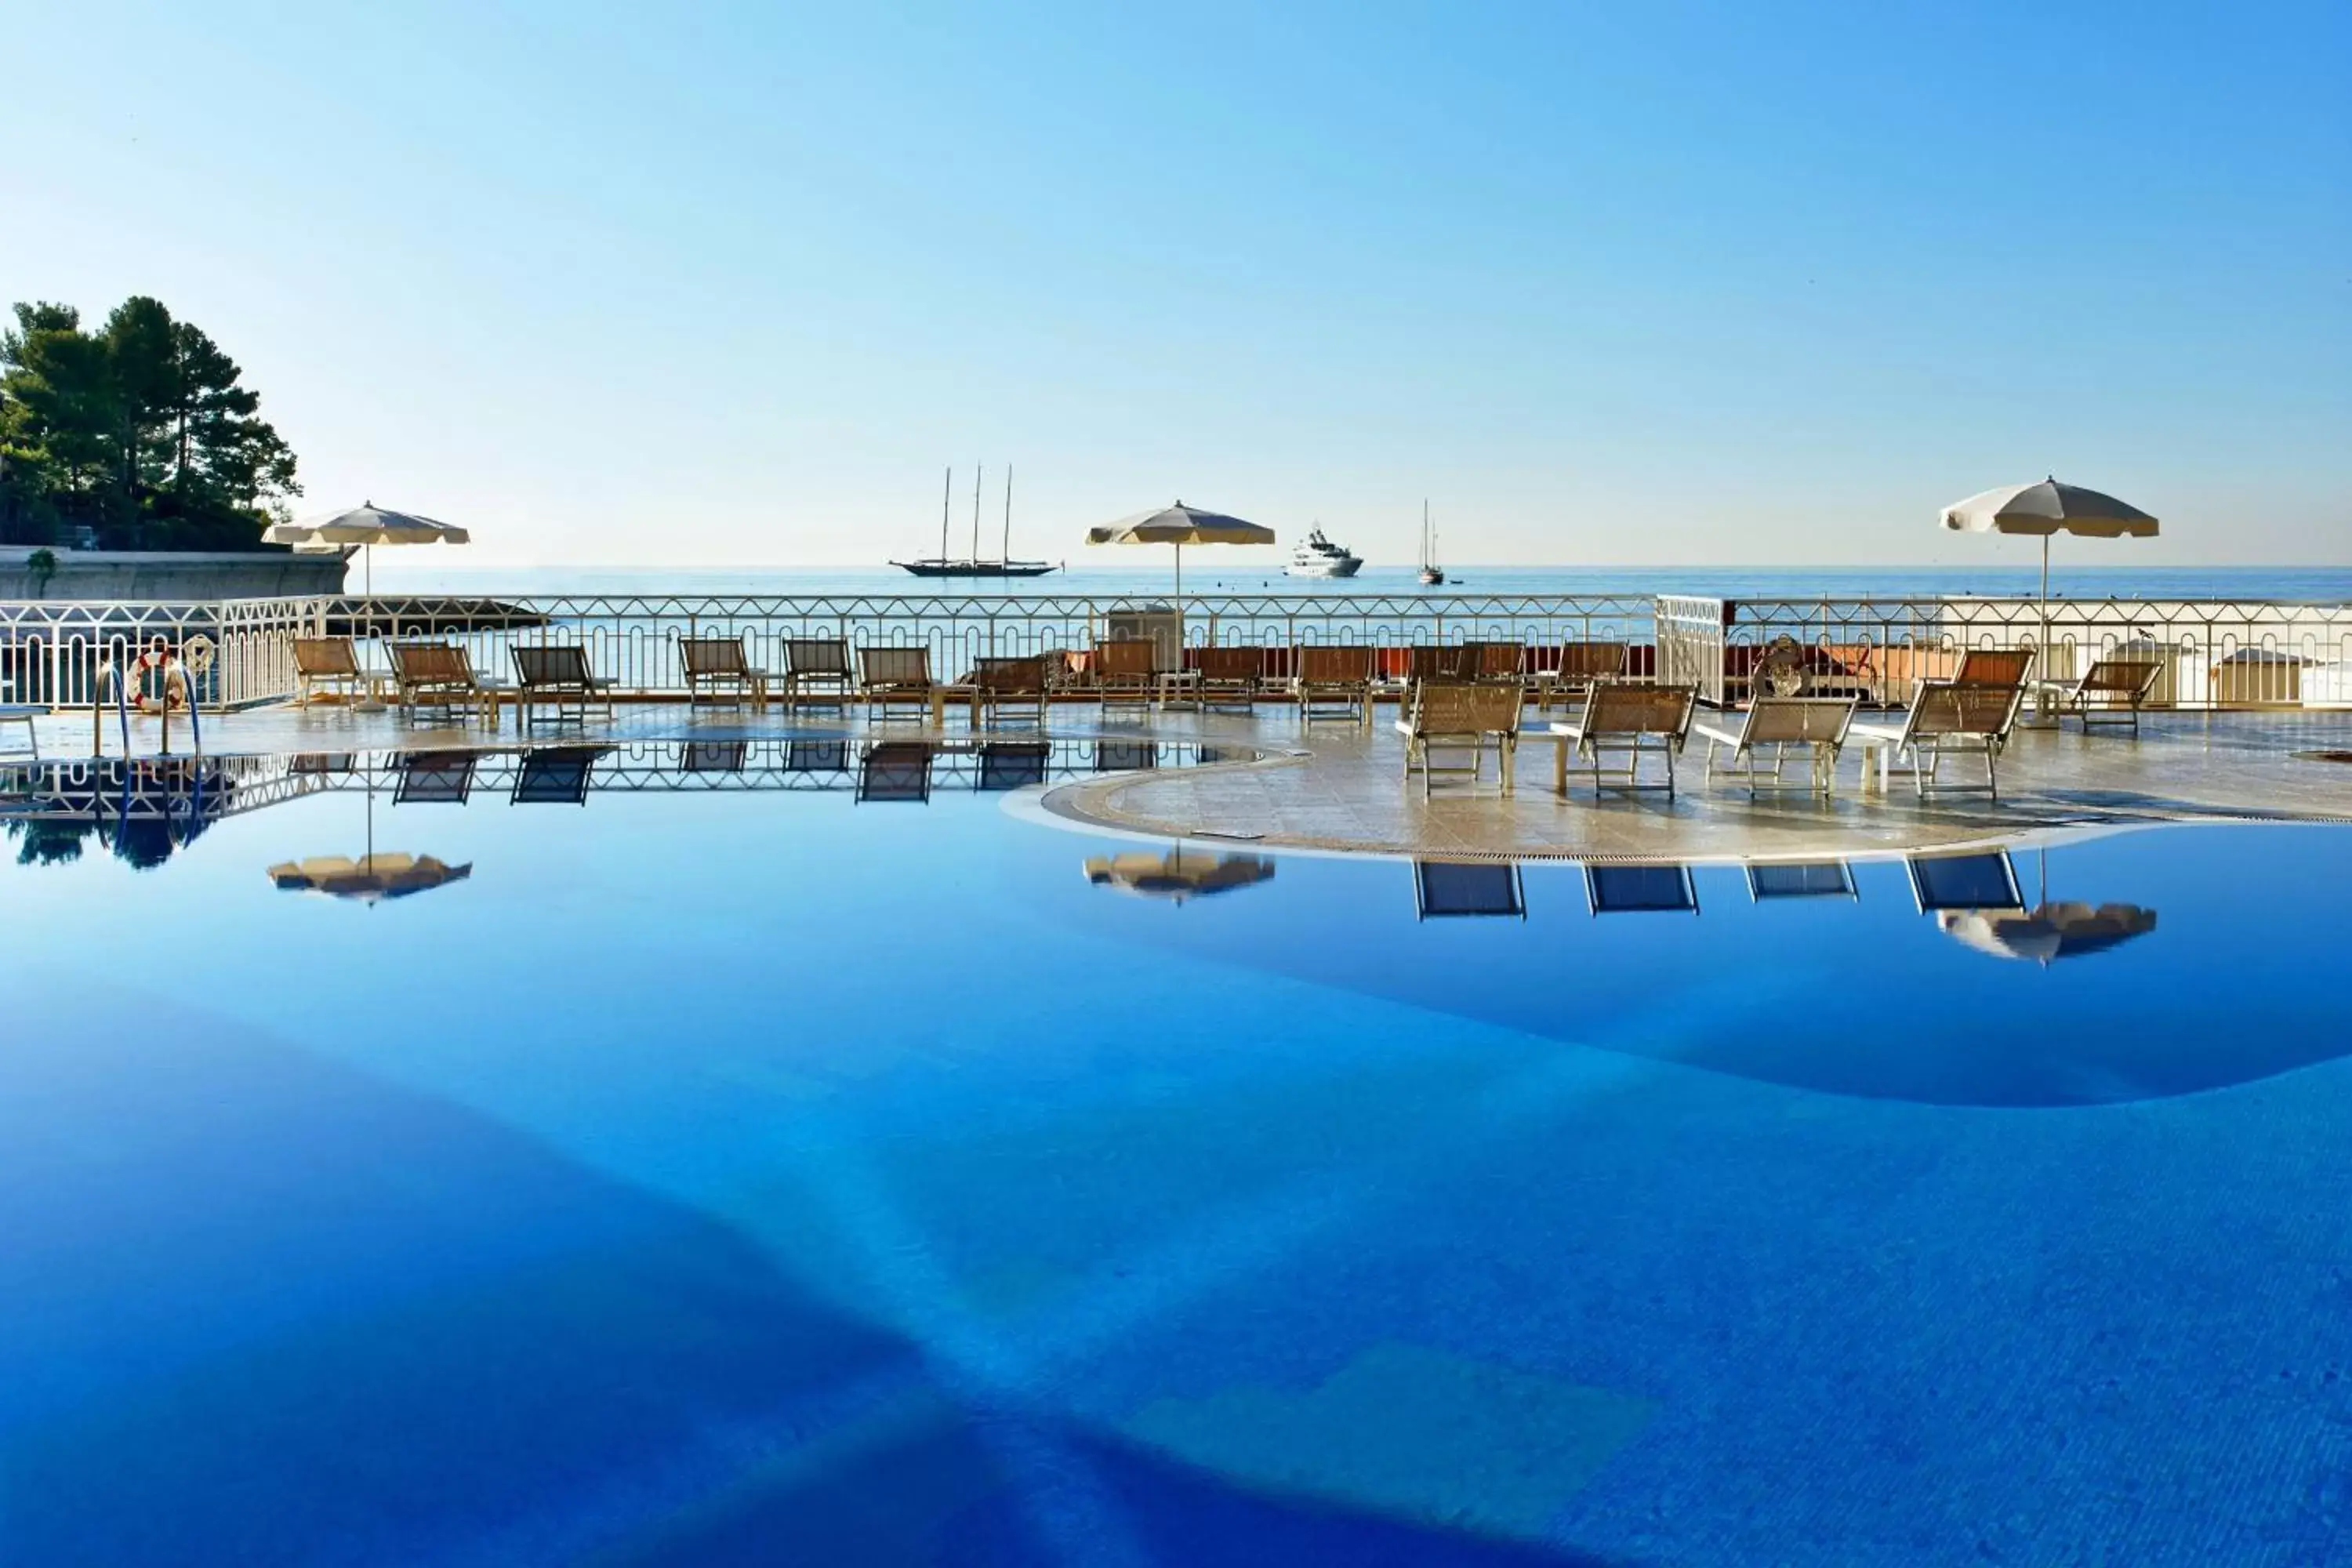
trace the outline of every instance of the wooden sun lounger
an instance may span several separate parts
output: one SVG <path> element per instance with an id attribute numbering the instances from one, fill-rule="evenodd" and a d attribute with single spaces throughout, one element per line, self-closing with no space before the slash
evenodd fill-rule
<path id="1" fill-rule="evenodd" d="M 1441 771 L 1467 773 L 1474 782 L 1480 776 L 1486 745 L 1490 739 L 1497 751 L 1500 787 L 1505 794 L 1513 793 L 1516 748 L 1524 699 L 1517 683 L 1506 685 L 1465 680 L 1428 679 L 1416 685 L 1405 716 L 1397 721 L 1396 729 L 1405 741 L 1404 776 L 1409 783 L 1418 763 L 1426 799 L 1435 768 L 1430 754 L 1434 746 L 1467 747 L 1472 754 L 1469 768 L 1454 767 Z"/>
<path id="2" fill-rule="evenodd" d="M 1583 702 L 1595 681 L 1622 679 L 1630 662 L 1630 645 L 1612 641 L 1574 641 L 1563 645 L 1557 668 L 1538 672 L 1536 677 L 1538 710 L 1548 711 L 1563 698 L 1572 706 Z"/>
<path id="3" fill-rule="evenodd" d="M 555 708 L 555 722 L 564 722 L 567 709 L 572 710 L 577 721 L 585 722 L 589 707 L 601 706 L 609 716 L 614 711 L 611 682 L 593 674 L 585 648 L 580 646 L 512 646 L 509 650 L 516 669 L 519 723 L 527 731 L 534 721 L 533 708 L 542 702 Z"/>
<path id="4" fill-rule="evenodd" d="M 1696 705 L 1696 688 L 1685 685 L 1639 685 L 1603 680 L 1591 685 L 1581 716 L 1573 721 L 1553 721 L 1549 731 L 1556 746 L 1554 789 L 1565 796 L 1570 750 L 1591 760 L 1596 796 L 1602 786 L 1601 752 L 1623 749 L 1628 754 L 1622 787 L 1639 788 L 1639 765 L 1643 752 L 1654 749 L 1663 753 L 1666 767 L 1664 788 L 1671 798 L 1675 790 L 1674 761 L 1683 747 Z"/>
<path id="5" fill-rule="evenodd" d="M 1149 638 L 1102 639 L 1095 643 L 1091 663 L 1091 679 L 1106 711 L 1116 704 L 1148 705 L 1155 693 L 1157 645 Z"/>
<path id="6" fill-rule="evenodd" d="M 765 710 L 770 673 L 751 664 L 741 635 L 680 637 L 678 644 L 690 707 L 695 701 L 728 700 L 740 703 L 748 696 L 756 710 Z"/>
<path id="7" fill-rule="evenodd" d="M 400 710 L 404 719 L 427 707 L 446 710 L 470 709 L 478 713 L 486 712 L 494 726 L 497 721 L 497 706 L 502 685 L 477 678 L 465 647 L 451 642 L 394 642 L 389 647 Z"/>
<path id="8" fill-rule="evenodd" d="M 992 721 L 1008 716 L 1013 710 L 1024 710 L 1042 723 L 1051 691 L 1049 656 L 982 657 L 975 661 L 975 667 L 965 684 L 974 689 Z"/>
<path id="9" fill-rule="evenodd" d="M 2140 714 L 2164 668 L 2162 660 L 2150 657 L 2112 656 L 2096 659 L 2084 675 L 2072 680 L 2051 679 L 2038 682 L 2040 689 L 2055 697 L 2058 716 L 2073 715 L 2081 721 L 2086 732 L 2096 722 L 2128 724 L 2135 736 L 2138 733 Z"/>
<path id="10" fill-rule="evenodd" d="M 1987 791 L 1997 800 L 1997 762 L 2011 733 L 2023 700 L 2023 687 L 1956 681 L 1923 681 L 1901 725 L 1854 722 L 1848 732 L 1885 749 L 1881 759 L 1882 784 L 1895 760 L 1909 755 L 1916 786 L 1922 796 L 1934 786 L 1944 751 L 1975 752 L 1984 758 Z"/>
<path id="11" fill-rule="evenodd" d="M 788 711 L 803 703 L 824 701 L 845 708 L 855 692 L 856 681 L 846 638 L 788 638 L 783 643 L 784 668 L 780 679 L 782 700 Z"/>
<path id="12" fill-rule="evenodd" d="M 1194 651 L 1201 699 L 1203 706 L 1237 705 L 1246 710 L 1253 707 L 1264 680 L 1265 649 L 1255 647 L 1203 647 Z"/>
<path id="13" fill-rule="evenodd" d="M 1371 717 L 1372 690 L 1376 664 L 1376 650 L 1369 645 L 1307 645 L 1297 647 L 1292 691 L 1303 722 L 1316 719 L 1318 710 L 1335 706 L 1369 730 Z"/>
<path id="14" fill-rule="evenodd" d="M 1758 696 L 1735 721 L 1730 715 L 1693 720 L 1690 730 L 1708 742 L 1707 776 L 1714 779 L 1719 750 L 1729 747 L 1732 765 L 1740 769 L 1752 796 L 1759 790 L 1756 753 L 1761 747 L 1771 747 L 1770 782 L 1779 784 L 1788 746 L 1806 746 L 1811 761 L 1811 787 L 1818 793 L 1830 793 L 1837 762 L 1859 699 Z"/>
<path id="15" fill-rule="evenodd" d="M 327 688 L 345 700 L 352 700 L 369 694 L 370 677 L 358 661 L 353 639 L 345 636 L 294 639 L 292 647 L 299 686 L 299 705 L 308 709 L 321 688 Z"/>

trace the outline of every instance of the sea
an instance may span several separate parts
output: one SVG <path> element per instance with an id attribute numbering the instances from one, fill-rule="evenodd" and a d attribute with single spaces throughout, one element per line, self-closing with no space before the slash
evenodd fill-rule
<path id="1" fill-rule="evenodd" d="M 1188 552 L 1182 587 L 1187 595 L 1651 595 L 1677 594 L 1748 600 L 1796 597 L 2031 596 L 2040 590 L 2039 565 L 1769 567 L 1478 566 L 1450 567 L 1443 587 L 1423 587 L 1412 566 L 1368 566 L 1351 580 L 1294 578 L 1273 569 L 1219 568 L 1213 551 Z M 887 566 L 467 566 L 448 548 L 378 551 L 373 578 L 377 593 L 586 596 L 687 595 L 905 596 L 1036 595 L 1111 597 L 1165 595 L 1173 584 L 1164 551 L 1153 566 L 1076 567 L 1026 579 L 923 580 Z M 2052 574 L 2053 598 L 2226 599 L 2352 603 L 2352 567 L 2243 566 L 2122 568 L 2069 562 Z M 355 560 L 348 585 L 358 592 L 362 575 Z"/>

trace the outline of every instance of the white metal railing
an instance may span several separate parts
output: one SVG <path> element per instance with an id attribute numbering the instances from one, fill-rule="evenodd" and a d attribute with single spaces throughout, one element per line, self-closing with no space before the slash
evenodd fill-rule
<path id="1" fill-rule="evenodd" d="M 2162 662 L 2153 704 L 2174 708 L 2352 707 L 2352 605 L 2257 600 L 2053 600 L 2046 609 L 2032 598 L 1819 596 L 1741 600 L 1685 595 L 1187 595 L 1181 625 L 1184 645 L 1265 647 L 1270 675 L 1286 674 L 1285 649 L 1318 643 L 1380 647 L 1384 674 L 1402 675 L 1413 645 L 1507 639 L 1541 650 L 1578 640 L 1633 643 L 1633 673 L 1695 684 L 1710 703 L 1739 702 L 1762 647 L 1785 635 L 1803 647 L 1823 684 L 1843 685 L 1879 703 L 1905 701 L 1916 679 L 1948 672 L 1962 647 L 2034 646 L 2049 676 L 2077 675 L 2103 653 L 2138 652 Z M 935 673 L 952 679 L 981 658 L 1083 649 L 1115 626 L 1175 631 L 1171 607 L 1150 596 L 905 595 L 524 595 L 503 598 L 283 598 L 190 604 L 0 602 L 0 693 L 10 700 L 77 707 L 97 700 L 100 664 L 121 663 L 160 636 L 173 647 L 201 631 L 219 646 L 198 695 L 207 708 L 241 706 L 294 694 L 293 639 L 327 634 L 446 638 L 464 644 L 483 675 L 510 675 L 508 648 L 521 643 L 576 643 L 624 695 L 680 695 L 680 636 L 742 635 L 755 664 L 781 669 L 787 638 L 817 637 L 929 649 Z"/>
<path id="2" fill-rule="evenodd" d="M 681 694 L 685 685 L 677 646 L 681 636 L 742 636 L 754 665 L 780 670 L 788 638 L 838 637 L 857 645 L 927 647 L 935 674 L 952 679 L 982 657 L 1019 657 L 1087 648 L 1114 629 L 1148 636 L 1174 623 L 1175 605 L 1150 596 L 878 595 L 842 596 L 513 596 L 488 602 L 426 599 L 338 599 L 327 604 L 325 617 L 335 627 L 373 627 L 378 635 L 434 637 L 463 642 L 479 674 L 509 675 L 508 647 L 535 643 L 572 643 L 586 647 L 593 668 L 625 693 Z M 1184 646 L 1260 647 L 1276 652 L 1308 644 L 1360 644 L 1390 650 L 1399 674 L 1413 644 L 1513 639 L 1539 647 L 1585 639 L 1645 640 L 1652 606 L 1646 595 L 1185 595 L 1181 609 Z M 452 613 L 460 603 L 474 605 L 472 616 Z"/>
<path id="3" fill-rule="evenodd" d="M 290 696 L 297 690 L 291 647 L 297 637 L 320 635 L 329 601 L 320 597 L 183 602 L 42 601 L 0 602 L 0 689 L 15 701 L 70 708 L 112 699 L 100 678 L 102 668 L 124 670 L 134 657 L 158 644 L 175 653 L 192 638 L 202 635 L 216 645 L 211 667 L 194 679 L 197 700 L 207 708 L 234 708 Z"/>
<path id="4" fill-rule="evenodd" d="M 1875 704 L 1903 703 L 1918 680 L 1950 674 L 1967 649 L 2019 647 L 2038 649 L 2037 673 L 2055 680 L 2080 676 L 2103 656 L 2147 657 L 2160 664 L 2150 706 L 2204 710 L 2352 707 L 2352 605 L 2263 600 L 2059 599 L 1947 597 L 1727 599 L 1662 595 L 1654 616 L 1661 674 L 1698 686 L 1703 700 L 1722 705 L 1746 700 L 1750 674 L 1764 648 L 1785 636 L 1804 649 L 1816 683 L 1856 691 Z"/>

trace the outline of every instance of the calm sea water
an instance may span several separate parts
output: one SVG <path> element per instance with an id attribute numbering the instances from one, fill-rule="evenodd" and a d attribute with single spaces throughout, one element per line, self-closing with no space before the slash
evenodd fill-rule
<path id="1" fill-rule="evenodd" d="M 1337 582 L 1284 577 L 1273 570 L 1241 572 L 1220 566 L 1213 550 L 1188 553 L 1184 580 L 1188 593 L 1650 595 L 1682 593 L 1734 597 L 2034 594 L 2039 568 L 1690 568 L 1462 567 L 1443 589 L 1423 589 L 1411 568 L 1369 567 L 1355 579 Z M 1087 565 L 1040 578 L 1008 582 L 974 580 L 944 585 L 887 568 L 467 568 L 451 550 L 386 550 L 377 552 L 373 579 L 380 591 L 574 595 L 696 594 L 811 595 L 1055 594 L 1114 596 L 1163 593 L 1171 580 L 1165 551 L 1150 567 L 1109 569 Z M 2064 595 L 2352 600 L 2352 568 L 2184 568 L 2126 570 L 2068 562 L 2053 573 L 2053 593 Z M 355 565 L 350 583 L 356 592 L 361 579 Z"/>
<path id="2" fill-rule="evenodd" d="M 462 1564 L 1349 1565 L 2316 1563 L 2352 1538 L 2352 1367 L 2343 1331 L 2352 1245 L 2352 1078 L 2337 973 L 2352 830 L 2179 827 L 1922 867 L 1885 859 L 1752 887 L 1740 868 L 1484 868 L 1447 887 L 1407 864 L 1104 841 L 1015 819 L 971 752 L 877 783 L 856 752 L 736 718 L 599 755 L 585 795 L 532 791 L 516 759 L 366 781 L 330 756 L 280 805 L 215 780 L 206 805 L 127 838 L 108 818 L 10 831 L 0 903 L 0 1562 L 51 1568 Z M 2045 964 L 1990 956 L 1950 902 L 2118 905 L 2119 942 Z M 280 865 L 369 847 L 432 856 L 467 875 L 373 907 L 284 889 Z"/>

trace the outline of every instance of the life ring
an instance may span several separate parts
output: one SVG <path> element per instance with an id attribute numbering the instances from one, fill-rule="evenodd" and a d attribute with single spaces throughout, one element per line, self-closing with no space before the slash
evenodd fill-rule
<path id="1" fill-rule="evenodd" d="M 162 635 L 158 635 L 131 661 L 123 679 L 136 708 L 144 715 L 186 710 L 188 688 L 186 678 Z M 147 678 L 150 672 L 161 672 L 162 696 L 150 695 Z"/>

